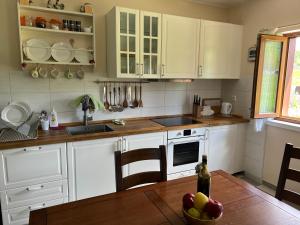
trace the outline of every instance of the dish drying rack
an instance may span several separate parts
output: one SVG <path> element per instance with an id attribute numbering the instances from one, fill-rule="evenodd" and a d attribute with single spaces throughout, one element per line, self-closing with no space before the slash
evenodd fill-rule
<path id="1" fill-rule="evenodd" d="M 4 126 L 5 127 L 0 130 L 0 143 L 12 142 L 16 141 L 29 140 L 37 139 L 38 135 L 39 118 L 38 114 L 36 114 L 32 113 L 26 121 L 19 126 L 15 126 L 5 121 L 0 118 L 0 124 L 3 124 Z"/>

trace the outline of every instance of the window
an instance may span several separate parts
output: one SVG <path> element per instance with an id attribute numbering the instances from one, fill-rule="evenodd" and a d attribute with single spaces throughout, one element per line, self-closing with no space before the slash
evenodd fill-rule
<path id="1" fill-rule="evenodd" d="M 284 36 L 266 35 L 259 35 L 258 40 L 257 57 L 255 69 L 254 83 L 252 103 L 252 118 L 278 118 L 296 120 L 300 121 L 300 37 L 296 37 L 295 35 Z"/>

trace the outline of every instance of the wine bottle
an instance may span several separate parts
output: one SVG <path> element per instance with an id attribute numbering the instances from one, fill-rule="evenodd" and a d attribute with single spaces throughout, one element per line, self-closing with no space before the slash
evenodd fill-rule
<path id="1" fill-rule="evenodd" d="M 197 191 L 197 192 L 201 192 L 207 196 L 208 198 L 210 194 L 211 178 L 211 176 L 208 170 L 207 161 L 207 155 L 202 155 L 202 162 L 195 167 L 197 175 L 198 173 Z"/>

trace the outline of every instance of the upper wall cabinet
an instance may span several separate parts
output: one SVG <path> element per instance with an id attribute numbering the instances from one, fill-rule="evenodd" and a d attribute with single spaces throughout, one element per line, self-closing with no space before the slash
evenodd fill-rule
<path id="1" fill-rule="evenodd" d="M 160 78 L 161 58 L 161 14 L 154 13 L 142 11 L 140 13 L 140 68 L 142 69 L 140 72 L 142 78 Z"/>
<path id="2" fill-rule="evenodd" d="M 161 15 L 159 14 L 118 7 L 115 7 L 107 16 L 107 45 L 108 67 L 108 72 L 110 76 L 116 76 L 120 78 L 158 78 L 160 77 L 161 39 Z"/>
<path id="3" fill-rule="evenodd" d="M 200 27 L 200 20 L 191 18 L 182 17 L 167 15 L 163 15 L 162 36 L 162 78 L 190 78 L 194 79 L 197 78 L 198 56 L 199 43 Z"/>
<path id="4" fill-rule="evenodd" d="M 118 78 L 175 79 L 238 79 L 240 75 L 241 52 L 242 42 L 242 26 L 218 22 L 208 21 L 191 18 L 168 15 L 117 7 L 115 7 L 107 14 L 107 64 L 109 76 L 113 76 Z"/>
<path id="5" fill-rule="evenodd" d="M 239 25 L 210 21 L 203 20 L 201 25 L 201 30 L 199 66 L 200 74 L 201 78 L 214 79 L 238 79 L 240 76 L 241 52 L 242 43 L 243 27 Z"/>

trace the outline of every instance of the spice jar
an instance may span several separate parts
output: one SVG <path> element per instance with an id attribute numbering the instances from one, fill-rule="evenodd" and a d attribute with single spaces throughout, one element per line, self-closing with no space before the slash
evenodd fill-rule
<path id="1" fill-rule="evenodd" d="M 69 20 L 69 24 L 68 28 L 69 26 L 69 31 L 74 31 L 75 29 L 75 21 L 71 20 Z"/>
<path id="2" fill-rule="evenodd" d="M 76 29 L 75 29 L 77 32 L 81 32 L 81 21 L 76 21 Z"/>

